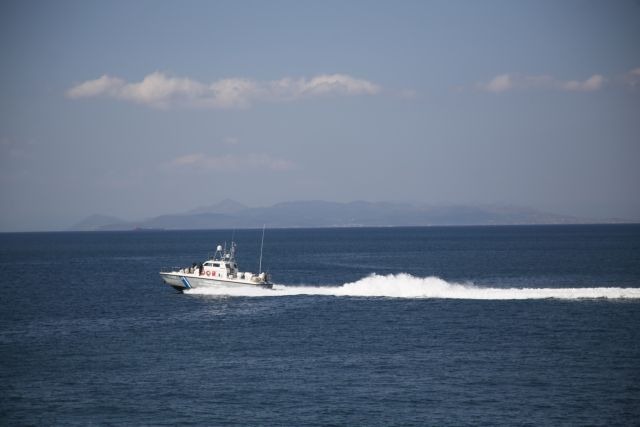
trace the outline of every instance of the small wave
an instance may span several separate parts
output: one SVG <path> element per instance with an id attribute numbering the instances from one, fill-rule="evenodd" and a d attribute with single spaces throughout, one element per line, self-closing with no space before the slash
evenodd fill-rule
<path id="1" fill-rule="evenodd" d="M 197 288 L 186 291 L 187 294 L 196 295 L 236 296 L 253 297 L 309 295 L 332 296 L 405 298 L 419 299 L 424 298 L 457 299 L 488 300 L 513 300 L 536 299 L 594 299 L 598 298 L 613 299 L 640 299 L 640 288 L 599 287 L 595 288 L 501 288 L 483 287 L 472 284 L 451 283 L 437 277 L 416 277 L 406 273 L 385 275 L 372 274 L 357 281 L 339 286 L 296 286 L 274 285 L 273 289 L 268 289 L 250 286 L 238 287 Z"/>

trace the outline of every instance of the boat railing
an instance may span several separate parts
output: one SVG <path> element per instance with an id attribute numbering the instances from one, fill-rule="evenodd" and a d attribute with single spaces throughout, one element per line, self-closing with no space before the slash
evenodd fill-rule
<path id="1" fill-rule="evenodd" d="M 175 267 L 161 267 L 160 272 L 165 273 L 167 273 L 179 271 L 185 267 L 173 266 Z"/>

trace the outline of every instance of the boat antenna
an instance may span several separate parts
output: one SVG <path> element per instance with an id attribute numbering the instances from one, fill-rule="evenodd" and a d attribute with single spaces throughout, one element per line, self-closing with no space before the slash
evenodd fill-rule
<path id="1" fill-rule="evenodd" d="M 262 266 L 261 268 L 262 262 L 263 250 L 264 238 L 265 228 L 265 224 L 263 224 L 262 237 L 260 252 L 260 256 L 259 265 L 258 274 L 262 273 Z"/>

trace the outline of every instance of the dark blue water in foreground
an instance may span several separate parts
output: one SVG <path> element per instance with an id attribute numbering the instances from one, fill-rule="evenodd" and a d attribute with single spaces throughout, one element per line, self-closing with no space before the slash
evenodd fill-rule
<path id="1" fill-rule="evenodd" d="M 311 425 L 560 425 L 636 425 L 640 419 L 640 299 L 492 299 L 405 298 L 319 295 L 227 296 L 178 294 L 159 280 L 159 268 L 202 261 L 220 241 L 231 240 L 231 231 L 191 232 L 55 233 L 0 234 L 0 272 L 4 291 L 0 297 L 0 425 L 98 424 Z M 470 288 L 469 298 L 482 294 L 484 288 L 640 288 L 640 226 L 576 226 L 267 230 L 263 264 L 285 289 L 301 286 L 333 287 L 353 282 L 366 289 L 371 272 L 382 276 L 382 292 L 397 296 L 407 284 L 391 274 L 407 273 L 416 278 L 439 277 L 447 284 L 463 283 Z M 260 230 L 235 231 L 241 270 L 256 271 Z"/>

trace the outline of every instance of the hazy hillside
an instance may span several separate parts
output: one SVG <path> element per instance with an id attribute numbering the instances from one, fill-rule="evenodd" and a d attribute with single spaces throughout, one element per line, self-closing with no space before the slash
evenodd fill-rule
<path id="1" fill-rule="evenodd" d="M 128 227 L 127 223 L 123 220 L 119 218 L 106 215 L 94 214 L 79 222 L 70 228 L 71 231 L 95 231 L 103 229 L 106 227 Z"/>
<path id="2" fill-rule="evenodd" d="M 299 201 L 279 203 L 268 207 L 250 208 L 232 200 L 228 199 L 217 204 L 201 207 L 182 214 L 162 215 L 134 222 L 125 222 L 117 218 L 99 215 L 92 215 L 74 226 L 71 230 L 120 230 L 143 229 L 203 229 L 256 228 L 265 225 L 269 227 L 325 227 L 390 226 L 479 225 L 554 224 L 587 223 L 592 221 L 538 211 L 530 208 L 507 206 L 423 206 L 406 203 L 376 202 L 359 201 L 346 203 L 319 201 Z"/>

